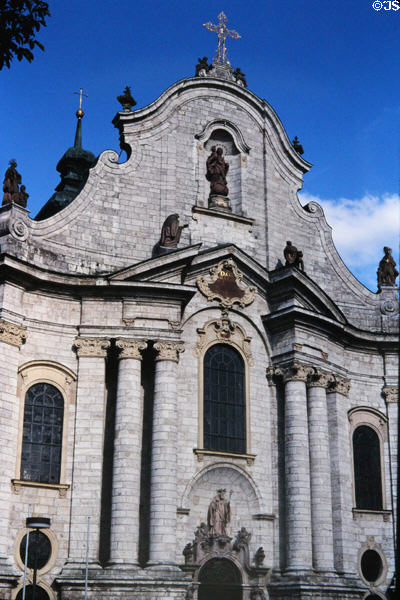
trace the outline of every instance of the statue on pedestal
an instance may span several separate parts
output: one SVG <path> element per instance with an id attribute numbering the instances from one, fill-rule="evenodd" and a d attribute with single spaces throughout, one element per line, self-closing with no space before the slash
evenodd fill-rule
<path id="1" fill-rule="evenodd" d="M 17 165 L 17 161 L 15 159 L 11 159 L 8 165 L 10 165 L 6 171 L 3 183 L 3 193 L 4 191 L 2 206 L 8 205 L 14 203 L 26 209 L 27 201 L 29 196 L 26 192 L 25 186 L 21 184 L 21 192 L 19 187 L 22 180 L 21 176 L 16 169 Z"/>
<path id="2" fill-rule="evenodd" d="M 228 499 L 225 498 L 226 489 L 219 489 L 216 496 L 212 500 L 208 508 L 207 523 L 210 536 L 227 536 L 227 526 L 231 518 L 230 505 L 231 491 Z"/>
<path id="3" fill-rule="evenodd" d="M 397 275 L 398 277 L 399 273 L 396 268 L 396 263 L 391 255 L 392 249 L 388 247 L 384 247 L 384 256 L 380 261 L 377 273 L 378 285 L 378 290 L 381 290 L 381 286 L 395 286 Z"/>

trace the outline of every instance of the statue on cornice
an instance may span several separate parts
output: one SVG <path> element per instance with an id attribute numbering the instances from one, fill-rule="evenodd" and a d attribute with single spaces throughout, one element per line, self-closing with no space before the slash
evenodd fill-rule
<path id="1" fill-rule="evenodd" d="M 392 249 L 388 247 L 384 247 L 384 256 L 380 261 L 377 273 L 378 285 L 378 290 L 380 291 L 382 286 L 395 286 L 397 276 L 400 275 L 396 268 L 396 263 L 394 259 L 391 255 Z"/>
<path id="2" fill-rule="evenodd" d="M 170 215 L 166 218 L 164 222 L 161 230 L 160 243 L 161 248 L 173 249 L 177 248 L 181 235 L 183 228 L 187 228 L 189 224 L 179 225 L 179 215 L 175 213 Z"/>
<path id="3" fill-rule="evenodd" d="M 294 266 L 304 272 L 303 252 L 298 250 L 295 246 L 293 246 L 291 241 L 287 241 L 286 246 L 283 251 L 285 260 L 285 266 Z"/>
<path id="4" fill-rule="evenodd" d="M 3 183 L 3 193 L 4 191 L 2 206 L 8 205 L 14 203 L 24 208 L 27 206 L 27 200 L 29 196 L 26 192 L 25 186 L 21 185 L 21 192 L 19 187 L 21 183 L 21 176 L 16 169 L 17 163 L 15 159 L 11 159 L 8 165 L 10 165 L 6 171 Z"/>
<path id="5" fill-rule="evenodd" d="M 210 67 L 208 64 L 208 57 L 198 58 L 198 63 L 195 68 L 195 76 L 198 77 L 205 77 L 207 73 L 210 69 Z"/>
<path id="6" fill-rule="evenodd" d="M 207 160 L 206 165 L 207 168 L 206 177 L 210 184 L 210 195 L 217 195 L 228 196 L 229 190 L 228 191 L 226 176 L 229 169 L 229 164 L 224 160 L 223 153 L 223 149 L 220 147 L 212 146 L 210 155 Z"/>
<path id="7" fill-rule="evenodd" d="M 209 535 L 214 537 L 221 536 L 227 536 L 227 526 L 231 520 L 230 501 L 232 491 L 230 492 L 229 499 L 225 498 L 226 489 L 219 489 L 216 496 L 212 500 L 208 509 L 207 522 Z"/>

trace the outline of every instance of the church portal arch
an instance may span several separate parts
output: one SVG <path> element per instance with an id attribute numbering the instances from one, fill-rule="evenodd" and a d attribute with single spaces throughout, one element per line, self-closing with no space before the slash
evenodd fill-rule
<path id="1" fill-rule="evenodd" d="M 242 591 L 242 579 L 241 574 L 237 566 L 230 560 L 224 557 L 213 557 L 206 561 L 201 568 L 198 577 L 199 584 L 198 593 L 198 600 L 242 600 L 243 596 Z"/>

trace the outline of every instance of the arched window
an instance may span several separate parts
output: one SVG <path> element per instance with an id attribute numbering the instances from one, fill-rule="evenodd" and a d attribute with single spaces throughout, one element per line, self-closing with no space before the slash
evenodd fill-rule
<path id="1" fill-rule="evenodd" d="M 236 453 L 246 453 L 246 417 L 245 394 L 245 373 L 243 360 L 239 352 L 230 346 L 223 344 L 215 344 L 209 348 L 204 357 L 204 449 Z"/>
<path id="2" fill-rule="evenodd" d="M 60 476 L 64 403 L 63 396 L 56 387 L 47 383 L 37 383 L 29 388 L 25 396 L 21 468 L 21 480 L 58 484 L 60 480 Z"/>
<path id="3" fill-rule="evenodd" d="M 360 425 L 354 430 L 353 439 L 354 474 L 355 486 L 355 496 L 356 508 L 368 510 L 383 510 L 381 460 L 380 441 L 378 435 L 374 429 L 366 425 Z"/>

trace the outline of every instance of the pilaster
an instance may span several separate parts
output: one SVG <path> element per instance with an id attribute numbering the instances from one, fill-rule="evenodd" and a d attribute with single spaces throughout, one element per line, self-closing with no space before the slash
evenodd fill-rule
<path id="1" fill-rule="evenodd" d="M 333 540 L 331 482 L 329 444 L 328 446 L 329 434 L 326 390 L 333 381 L 333 377 L 330 373 L 320 369 L 314 369 L 307 380 L 310 457 L 311 504 L 312 526 L 313 560 L 313 567 L 318 571 L 325 571 L 332 572 L 334 568 Z"/>
<path id="2" fill-rule="evenodd" d="M 102 473 L 102 462 L 104 439 L 105 401 L 105 358 L 110 344 L 109 340 L 102 338 L 89 338 L 77 337 L 74 344 L 79 358 L 77 388 L 77 397 L 73 475 L 69 553 L 68 563 L 79 565 L 85 562 L 87 522 L 90 516 L 89 562 L 92 567 L 98 565 L 100 530 Z"/>
<path id="3" fill-rule="evenodd" d="M 334 375 L 333 379 L 329 384 L 327 390 L 328 415 L 331 471 L 332 495 L 332 508 L 334 552 L 334 560 L 336 570 L 350 573 L 354 571 L 354 557 L 351 553 L 352 509 L 353 505 L 352 488 L 352 476 L 348 412 L 349 406 L 348 395 L 351 385 L 349 380 L 339 375 Z"/>

